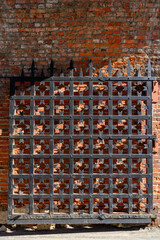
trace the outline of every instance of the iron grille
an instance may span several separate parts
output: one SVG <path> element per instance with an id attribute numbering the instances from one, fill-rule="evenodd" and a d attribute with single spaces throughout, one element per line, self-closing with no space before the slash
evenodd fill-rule
<path id="1" fill-rule="evenodd" d="M 34 71 L 30 77 L 11 78 L 10 114 L 10 156 L 9 179 L 9 210 L 8 223 L 120 223 L 148 223 L 154 215 L 152 211 L 152 141 L 154 137 L 152 133 L 152 81 L 156 79 L 151 76 L 151 67 L 149 62 L 148 77 L 141 77 L 140 73 L 135 77 L 130 77 L 130 63 L 127 69 L 128 73 L 127 77 L 121 76 L 120 71 L 118 76 L 112 76 L 112 69 L 110 63 L 108 69 L 108 77 L 104 76 L 101 70 L 98 77 L 93 76 L 93 67 L 90 62 L 89 70 L 90 74 L 84 77 L 81 70 L 79 77 L 74 77 L 72 68 L 70 76 L 51 77 L 47 79 L 34 77 Z"/>

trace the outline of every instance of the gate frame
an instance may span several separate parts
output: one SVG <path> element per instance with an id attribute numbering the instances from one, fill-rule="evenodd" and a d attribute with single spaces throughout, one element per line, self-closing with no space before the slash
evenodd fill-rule
<path id="1" fill-rule="evenodd" d="M 31 133 L 28 137 L 23 135 L 23 139 L 30 139 L 30 146 L 32 154 L 24 156 L 22 155 L 12 155 L 13 139 L 22 138 L 22 136 L 14 136 L 10 135 L 9 152 L 9 188 L 8 192 L 9 196 L 8 205 L 8 224 L 50 224 L 54 223 L 59 224 L 78 224 L 127 223 L 150 223 L 156 216 L 153 212 L 153 200 L 152 177 L 153 170 L 152 167 L 152 141 L 157 137 L 152 134 L 152 93 L 153 81 L 156 81 L 156 77 L 151 77 L 151 66 L 149 61 L 148 66 L 148 76 L 142 77 L 139 70 L 138 76 L 132 77 L 130 73 L 131 70 L 129 62 L 127 69 L 127 77 L 121 76 L 120 72 L 118 77 L 112 76 L 112 68 L 110 63 L 108 69 L 108 77 L 104 77 L 100 71 L 98 78 L 93 76 L 93 67 L 90 63 L 89 70 L 89 76 L 83 76 L 81 71 L 80 76 L 73 76 L 73 68 L 70 72 L 70 76 L 66 77 L 62 75 L 59 77 L 53 76 L 49 78 L 39 77 L 35 77 L 33 72 L 31 77 L 12 77 L 10 81 L 10 133 L 13 133 L 13 119 L 22 119 L 23 116 L 14 116 L 14 99 L 30 99 L 30 110 L 31 114 L 28 117 L 31 123 Z M 13 194 L 12 177 L 15 177 L 12 173 L 12 158 L 20 157 L 23 158 L 36 158 L 33 153 L 34 100 L 39 98 L 34 97 L 34 83 L 37 81 L 50 81 L 50 99 L 61 99 L 60 97 L 56 98 L 53 94 L 54 93 L 53 84 L 54 81 L 70 81 L 70 95 L 62 99 L 69 99 L 70 105 L 70 127 L 74 118 L 71 112 L 73 112 L 73 103 L 72 99 L 80 100 L 79 96 L 73 97 L 73 85 L 74 81 L 79 82 L 89 82 L 89 93 L 88 97 L 89 101 L 89 115 L 85 117 L 89 119 L 90 127 L 93 123 L 92 114 L 93 104 L 93 100 L 108 100 L 109 115 L 102 115 L 101 119 L 108 119 L 109 123 L 109 135 L 104 137 L 109 140 L 109 154 L 100 156 L 107 157 L 112 159 L 120 156 L 112 153 L 112 140 L 124 138 L 129 140 L 128 147 L 128 154 L 122 156 L 124 157 L 128 157 L 128 180 L 128 204 L 129 213 L 113 213 L 113 197 L 121 197 L 126 194 L 113 194 L 113 185 L 111 181 L 116 174 L 112 173 L 111 167 L 112 161 L 110 161 L 110 169 L 108 174 L 110 187 L 109 194 L 103 194 L 109 198 L 109 214 L 77 214 L 73 214 L 73 207 L 70 200 L 70 205 L 71 213 L 65 215 L 55 214 L 40 214 L 39 216 L 33 213 L 33 183 L 29 187 L 30 191 L 29 198 L 30 203 L 29 208 L 29 214 L 12 214 L 12 198 L 21 198 Z M 145 116 L 132 115 L 131 100 L 135 98 L 131 96 L 132 87 L 132 82 L 147 82 L 147 96 L 136 96 L 135 100 L 146 100 L 149 114 L 146 115 L 145 119 L 147 119 L 149 126 L 147 135 L 132 135 L 132 129 L 128 127 L 128 135 L 114 135 L 110 134 L 110 130 L 112 130 L 112 99 L 118 100 L 123 99 L 128 101 L 128 115 L 122 115 L 122 118 L 128 119 L 128 126 L 131 126 L 132 119 L 141 119 Z M 146 139 L 149 143 L 149 147 L 146 154 L 142 155 L 149 160 L 148 173 L 144 175 L 149 178 L 148 190 L 148 194 L 139 194 L 138 197 L 146 196 L 149 200 L 148 207 L 148 213 L 132 213 L 132 182 L 131 157 L 139 158 L 139 154 L 132 156 L 131 142 L 133 138 L 138 139 Z M 23 96 L 18 97 L 14 96 L 15 90 L 15 81 L 31 82 L 31 95 L 27 97 Z M 112 95 L 112 82 L 127 82 L 128 96 L 114 97 Z M 108 82 L 108 96 L 101 96 L 93 97 L 93 82 L 99 82 L 97 81 Z M 89 141 L 91 148 L 91 152 L 86 155 L 80 155 L 81 158 L 86 157 L 89 159 L 95 158 L 99 158 L 100 155 L 93 154 L 91 142 L 93 138 L 92 128 L 91 126 Z M 46 156 L 44 154 L 42 158 L 49 157 L 51 170 L 53 168 L 53 163 L 52 158 L 63 158 L 63 155 L 56 155 L 50 154 Z M 50 101 L 50 106 L 52 114 L 48 115 L 48 119 L 52 120 L 62 118 L 59 116 L 53 116 L 53 101 Z M 49 138 L 50 142 L 49 146 L 53 145 L 53 134 L 38 136 L 38 138 Z M 30 160 L 30 170 L 29 179 L 33 180 L 33 164 Z M 72 149 L 74 136 L 73 135 L 67 137 L 70 142 L 70 151 Z M 50 200 L 53 198 L 53 187 L 50 183 Z M 77 157 L 71 151 L 68 155 L 70 159 Z M 49 213 L 53 208 L 53 202 L 50 201 Z M 113 119 L 120 119 L 119 115 L 113 115 Z M 46 118 L 46 115 L 39 117 L 35 116 L 38 119 Z M 69 179 L 71 174 L 73 163 L 70 167 Z M 53 180 L 53 174 L 50 174 L 50 182 Z M 127 174 L 117 174 L 119 177 L 123 177 Z M 80 119 L 85 118 L 84 115 L 77 117 Z M 56 136 L 60 139 L 64 139 L 64 136 Z M 136 176 L 140 178 L 142 174 L 136 174 Z M 82 96 L 82 100 L 86 99 L 86 96 Z M 19 174 L 20 179 L 25 177 Z M 87 195 L 93 197 L 93 194 L 90 193 Z M 45 97 L 40 96 L 40 99 L 45 99 Z M 102 175 L 96 174 L 96 178 Z M 44 195 L 38 197 L 43 199 Z M 73 128 L 69 131 L 73 132 Z M 56 197 L 64 195 L 60 194 Z M 64 114 L 62 119 L 65 119 Z M 73 197 L 73 192 L 70 197 Z M 91 185 L 92 180 L 91 178 L 90 183 Z M 36 157 L 39 158 L 40 154 Z M 89 207 L 92 208 L 93 204 Z"/>

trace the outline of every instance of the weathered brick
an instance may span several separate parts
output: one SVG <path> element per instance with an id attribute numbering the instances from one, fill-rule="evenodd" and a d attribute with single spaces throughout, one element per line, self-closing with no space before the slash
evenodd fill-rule
<path id="1" fill-rule="evenodd" d="M 114 65 L 123 66 L 126 61 L 125 58 L 130 57 L 133 65 L 141 66 L 142 69 L 146 67 L 146 59 L 151 58 L 153 66 L 156 70 L 158 77 L 160 77 L 160 71 L 159 67 L 160 61 L 160 43 L 159 39 L 160 25 L 160 14 L 157 10 L 159 7 L 159 0 L 152 1 L 138 0 L 133 1 L 125 0 L 126 1 L 112 0 L 108 1 L 104 0 L 83 0 L 79 1 L 69 0 L 58 1 L 58 0 L 7 0 L 0 3 L 0 8 L 3 13 L 0 17 L 1 32 L 1 39 L 0 44 L 1 52 L 0 71 L 2 76 L 19 76 L 21 72 L 21 66 L 25 66 L 25 74 L 28 75 L 28 68 L 34 58 L 39 69 L 43 67 L 47 73 L 48 63 L 52 57 L 56 60 L 56 67 L 60 70 L 62 66 L 67 68 L 72 57 L 76 62 L 77 66 L 80 65 L 87 68 L 88 60 L 92 59 L 97 66 L 101 66 L 106 65 L 110 57 Z M 0 167 L 7 171 L 9 128 L 9 121 L 8 117 L 9 113 L 9 79 L 0 78 Z M 158 147 L 153 151 L 157 153 L 153 156 L 154 177 L 158 179 L 154 181 L 154 205 L 160 210 L 159 178 L 160 150 L 159 142 L 160 136 L 160 90 L 158 95 L 153 95 L 153 100 L 156 104 L 153 105 L 153 132 L 158 136 Z M 6 197 L 0 201 L 1 206 L 7 203 L 7 172 L 0 172 L 5 178 L 1 176 L 0 184 L 6 183 L 0 189 L 0 194 Z M 158 90 L 160 86 L 155 86 Z M 154 92 L 157 92 L 154 87 Z"/>

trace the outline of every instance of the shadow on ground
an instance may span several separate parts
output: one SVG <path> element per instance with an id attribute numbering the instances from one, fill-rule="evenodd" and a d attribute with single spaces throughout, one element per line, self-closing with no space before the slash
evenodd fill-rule
<path id="1" fill-rule="evenodd" d="M 36 229 L 36 226 L 29 226 L 29 225 L 26 227 L 20 225 L 12 226 L 5 226 L 7 227 L 7 231 L 5 232 L 0 232 L 0 236 L 7 236 L 34 235 L 41 234 L 39 235 L 60 234 L 67 234 L 75 233 L 100 232 L 109 232 L 120 231 L 118 232 L 125 231 L 136 231 L 140 230 L 145 229 L 145 226 L 135 226 L 129 227 L 125 226 L 121 226 L 105 225 L 106 224 L 100 225 L 101 224 L 97 225 L 86 225 L 82 226 L 76 225 L 67 225 L 63 226 L 59 225 L 56 225 L 56 228 L 52 230 L 40 230 Z"/>

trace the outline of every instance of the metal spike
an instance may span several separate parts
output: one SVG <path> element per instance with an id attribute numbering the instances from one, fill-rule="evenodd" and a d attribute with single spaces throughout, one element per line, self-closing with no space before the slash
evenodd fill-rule
<path id="1" fill-rule="evenodd" d="M 118 77 L 121 77 L 122 76 L 121 71 L 119 68 Z"/>
<path id="2" fill-rule="evenodd" d="M 42 79 L 44 76 L 44 70 L 42 68 L 41 75 Z"/>
<path id="3" fill-rule="evenodd" d="M 74 61 L 72 60 L 71 59 L 69 68 L 66 69 L 68 70 L 73 70 L 75 68 L 74 65 Z"/>
<path id="4" fill-rule="evenodd" d="M 83 71 L 81 67 L 80 72 L 80 77 L 83 77 Z"/>
<path id="5" fill-rule="evenodd" d="M 74 65 L 74 61 L 72 59 L 70 62 L 70 66 L 66 69 L 69 70 L 70 70 L 69 76 L 72 77 L 73 77 L 74 73 L 73 72 L 75 68 Z"/>
<path id="6" fill-rule="evenodd" d="M 127 73 L 128 77 L 130 77 L 131 71 L 130 59 L 129 61 L 128 59 L 127 69 Z"/>
<path id="7" fill-rule="evenodd" d="M 108 74 L 110 78 L 112 75 L 112 67 L 111 60 L 109 60 L 108 70 Z"/>
<path id="8" fill-rule="evenodd" d="M 24 77 L 24 69 L 22 67 L 21 76 L 22 77 Z"/>
<path id="9" fill-rule="evenodd" d="M 89 76 L 92 77 L 93 75 L 93 63 L 91 59 L 88 66 L 89 72 Z"/>
<path id="10" fill-rule="evenodd" d="M 148 61 L 148 77 L 151 77 L 151 70 L 152 70 L 150 58 Z"/>
<path id="11" fill-rule="evenodd" d="M 51 59 L 50 66 L 48 69 L 49 74 L 50 72 L 50 76 L 53 76 L 57 69 L 57 68 L 54 67 L 54 61 L 52 60 Z"/>
<path id="12" fill-rule="evenodd" d="M 141 77 L 141 72 L 139 67 L 138 73 L 138 77 Z"/>
<path id="13" fill-rule="evenodd" d="M 61 68 L 60 77 L 64 77 L 64 74 L 62 69 Z"/>
<path id="14" fill-rule="evenodd" d="M 101 68 L 99 72 L 99 77 L 103 77 Z"/>
<path id="15" fill-rule="evenodd" d="M 35 67 L 35 63 L 33 59 L 32 63 L 31 68 L 28 69 L 31 71 L 31 77 L 34 77 L 35 71 L 38 69 Z"/>
<path id="16" fill-rule="evenodd" d="M 22 67 L 21 76 L 21 84 L 24 84 L 24 69 Z"/>

